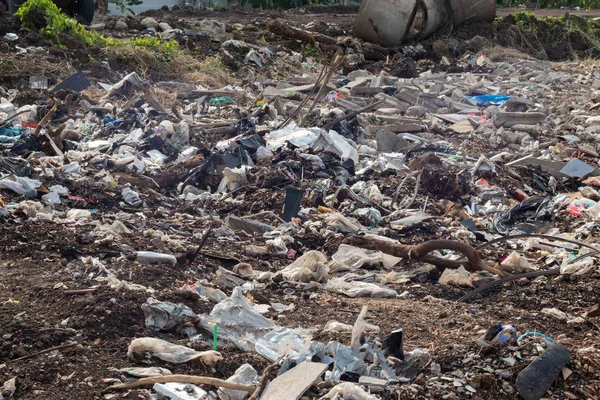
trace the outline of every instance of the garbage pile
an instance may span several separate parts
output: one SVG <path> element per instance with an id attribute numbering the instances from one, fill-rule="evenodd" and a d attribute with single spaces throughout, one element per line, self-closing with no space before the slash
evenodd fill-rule
<path id="1" fill-rule="evenodd" d="M 182 399 L 325 399 L 470 398 L 583 399 L 600 397 L 599 300 L 597 226 L 600 215 L 598 154 L 600 75 L 591 65 L 534 61 L 494 62 L 482 54 L 459 60 L 460 72 L 448 72 L 448 59 L 411 79 L 357 69 L 344 74 L 346 56 L 338 54 L 320 73 L 275 80 L 260 79 L 215 90 L 169 82 L 150 82 L 134 72 L 113 83 L 92 83 L 80 72 L 32 102 L 17 102 L 16 91 L 3 87 L 0 108 L 0 205 L 6 240 L 3 259 L 7 268 L 2 375 L 6 378 L 0 397 L 57 396 L 48 385 L 68 386 L 68 397 Z M 40 301 L 58 304 L 35 318 L 44 338 L 31 342 L 26 332 Z M 165 108 L 157 88 L 176 87 L 177 105 Z M 41 383 L 25 373 L 23 362 L 39 363 L 37 371 L 52 371 Z M 41 292 L 37 298 L 7 285 L 29 282 Z M 44 277 L 41 283 L 24 265 Z"/>

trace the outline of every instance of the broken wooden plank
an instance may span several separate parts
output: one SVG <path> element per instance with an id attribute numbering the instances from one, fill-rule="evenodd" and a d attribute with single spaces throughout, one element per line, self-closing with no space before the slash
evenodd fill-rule
<path id="1" fill-rule="evenodd" d="M 304 362 L 274 379 L 269 385 L 263 394 L 260 400 L 279 400 L 283 399 L 290 400 L 298 400 L 310 387 L 325 371 L 328 367 L 326 364 L 310 362 Z"/>

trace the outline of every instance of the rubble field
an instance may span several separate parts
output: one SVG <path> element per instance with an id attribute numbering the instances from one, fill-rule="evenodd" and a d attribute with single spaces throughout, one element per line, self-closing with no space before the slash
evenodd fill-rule
<path id="1" fill-rule="evenodd" d="M 65 17 L 46 0 L 29 0 L 17 15 L 0 14 L 0 225 L 0 399 L 175 399 L 265 400 L 310 399 L 382 400 L 403 399 L 600 399 L 600 229 L 600 24 L 597 11 L 547 10 L 525 13 L 515 9 L 499 9 L 496 22 L 450 26 L 425 40 L 389 50 L 351 37 L 357 7 L 307 7 L 283 11 L 210 10 L 190 7 L 151 11 L 135 16 L 100 16 L 87 28 Z"/>

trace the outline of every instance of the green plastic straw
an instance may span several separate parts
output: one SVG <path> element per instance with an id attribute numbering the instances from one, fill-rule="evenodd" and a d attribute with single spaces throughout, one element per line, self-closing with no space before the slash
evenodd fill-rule
<path id="1" fill-rule="evenodd" d="M 216 325 L 214 325 L 213 330 L 213 350 L 217 351 L 217 344 L 218 330 L 218 326 Z"/>

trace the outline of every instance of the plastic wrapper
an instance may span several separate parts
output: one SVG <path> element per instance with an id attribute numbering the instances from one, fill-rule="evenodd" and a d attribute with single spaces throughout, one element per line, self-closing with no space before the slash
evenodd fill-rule
<path id="1" fill-rule="evenodd" d="M 345 382 L 339 384 L 335 386 L 324 396 L 319 399 L 322 400 L 328 399 L 335 400 L 379 400 L 380 398 L 375 395 L 371 394 L 367 392 L 358 385 L 354 383 L 349 382 Z"/>
<path id="2" fill-rule="evenodd" d="M 188 323 L 197 323 L 199 319 L 198 315 L 195 313 L 188 307 L 183 304 L 175 304 L 167 302 L 162 302 L 152 298 L 148 298 L 145 304 L 141 306 L 145 316 L 145 323 L 147 328 L 154 331 L 168 331 L 172 329 L 181 327 Z"/>
<path id="3" fill-rule="evenodd" d="M 188 347 L 171 343 L 161 339 L 145 337 L 133 340 L 129 346 L 127 354 L 128 358 L 133 361 L 148 361 L 148 359 L 154 357 L 170 363 L 180 364 L 195 360 L 199 360 L 206 365 L 214 365 L 223 358 L 218 351 L 197 351 Z"/>
<path id="4" fill-rule="evenodd" d="M 377 268 L 381 266 L 385 268 L 391 268 L 401 260 L 400 258 L 386 254 L 380 251 L 363 249 L 361 248 L 344 244 L 340 244 L 338 250 L 332 257 L 333 262 L 330 267 L 331 272 L 336 272 L 348 270 L 351 271 L 355 271 L 362 268 Z"/>
<path id="5" fill-rule="evenodd" d="M 473 286 L 471 274 L 462 266 L 457 269 L 445 269 L 439 279 L 439 283 L 445 285 L 453 285 L 463 287 L 471 287 Z"/>
<path id="6" fill-rule="evenodd" d="M 26 177 L 10 176 L 0 180 L 0 188 L 9 189 L 21 195 L 28 197 L 33 198 L 37 196 L 37 188 L 41 187 L 41 182 L 37 180 L 30 179 Z"/>
<path id="7" fill-rule="evenodd" d="M 390 288 L 372 283 L 364 282 L 347 282 L 341 278 L 332 278 L 327 282 L 326 289 L 331 292 L 342 294 L 352 298 L 357 297 L 388 298 L 393 298 L 397 296 L 397 292 Z"/>
<path id="8" fill-rule="evenodd" d="M 218 325 L 219 338 L 229 341 L 236 345 L 240 349 L 246 351 L 252 351 L 254 347 L 255 342 L 276 327 L 274 321 L 266 318 L 259 314 L 252 306 L 248 300 L 243 296 L 241 287 L 237 287 L 233 289 L 231 297 L 227 298 L 216 305 L 208 316 L 202 318 L 201 323 L 206 330 L 211 331 L 214 324 Z"/>
<path id="9" fill-rule="evenodd" d="M 326 264 L 327 258 L 324 254 L 315 250 L 313 250 L 306 253 L 300 257 L 281 271 L 282 274 L 285 279 L 293 281 L 305 282 L 316 281 L 326 281 L 329 273 L 329 268 Z"/>
<path id="10" fill-rule="evenodd" d="M 258 382 L 258 375 L 256 370 L 249 364 L 243 364 L 235 371 L 234 375 L 228 378 L 227 381 L 232 382 L 250 385 L 256 385 Z M 248 392 L 244 391 L 238 391 L 231 389 L 220 388 L 218 391 L 219 398 L 222 400 L 243 400 L 248 396 Z"/>
<path id="11" fill-rule="evenodd" d="M 138 378 L 150 377 L 161 376 L 172 375 L 171 371 L 165 368 L 159 367 L 127 367 L 119 369 L 119 371 Z"/>

